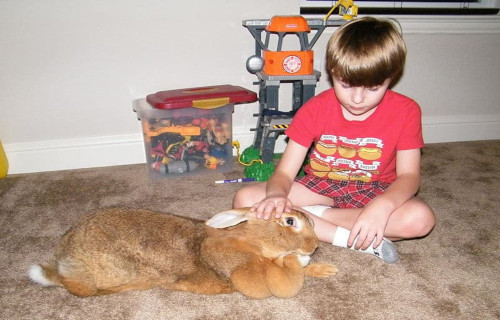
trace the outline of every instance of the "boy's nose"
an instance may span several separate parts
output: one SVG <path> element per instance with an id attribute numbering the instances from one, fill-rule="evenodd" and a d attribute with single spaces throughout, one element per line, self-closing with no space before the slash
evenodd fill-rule
<path id="1" fill-rule="evenodd" d="M 358 104 L 364 102 L 365 96 L 365 89 L 362 87 L 354 87 L 352 91 L 351 99 L 354 103 Z"/>

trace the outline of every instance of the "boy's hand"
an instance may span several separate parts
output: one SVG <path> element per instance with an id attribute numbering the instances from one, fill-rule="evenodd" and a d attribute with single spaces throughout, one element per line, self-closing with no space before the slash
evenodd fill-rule
<path id="1" fill-rule="evenodd" d="M 291 212 L 293 206 L 290 200 L 286 197 L 269 197 L 255 204 L 251 207 L 251 211 L 253 211 L 256 213 L 256 217 L 260 219 L 261 218 L 268 220 L 271 216 L 272 212 L 275 211 L 275 218 L 280 218 L 283 212 Z"/>
<path id="2" fill-rule="evenodd" d="M 361 249 L 365 250 L 367 248 L 373 243 L 373 248 L 377 248 L 382 242 L 386 225 L 392 212 L 389 208 L 383 205 L 382 202 L 376 199 L 367 205 L 362 211 L 352 228 L 347 244 L 348 248 L 354 245 L 355 249 Z M 354 241 L 357 236 L 358 238 L 355 244 Z"/>

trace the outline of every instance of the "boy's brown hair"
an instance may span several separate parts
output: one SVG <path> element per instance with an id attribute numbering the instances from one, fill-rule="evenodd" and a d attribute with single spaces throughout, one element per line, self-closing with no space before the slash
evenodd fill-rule
<path id="1" fill-rule="evenodd" d="M 406 47 L 401 34 L 392 22 L 371 17 L 365 17 L 356 19 L 339 28 L 332 36 L 328 43 L 326 60 L 328 71 L 331 75 L 352 86 L 374 87 L 383 83 L 389 77 L 393 83 L 399 79 L 403 72 L 406 56 Z"/>

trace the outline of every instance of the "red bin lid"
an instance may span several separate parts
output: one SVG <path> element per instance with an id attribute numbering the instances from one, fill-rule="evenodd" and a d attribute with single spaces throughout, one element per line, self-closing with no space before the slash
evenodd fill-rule
<path id="1" fill-rule="evenodd" d="M 181 89 L 162 91 L 147 96 L 146 99 L 149 104 L 158 109 L 175 109 L 189 107 L 193 107 L 203 109 L 211 109 L 223 106 L 228 104 L 245 103 L 257 101 L 257 94 L 254 92 L 238 86 L 228 85 L 219 85 L 213 86 Z"/>

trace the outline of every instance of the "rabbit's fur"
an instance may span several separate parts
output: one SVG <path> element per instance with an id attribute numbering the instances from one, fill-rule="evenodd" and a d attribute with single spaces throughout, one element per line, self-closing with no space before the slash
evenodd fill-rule
<path id="1" fill-rule="evenodd" d="M 254 213 L 247 208 L 225 211 L 217 214 L 206 222 L 189 218 L 143 210 L 109 209 L 87 216 L 64 234 L 56 250 L 54 262 L 32 266 L 29 274 L 32 280 L 43 285 L 61 285 L 74 294 L 81 297 L 114 293 L 127 290 L 146 289 L 156 287 L 207 294 L 229 293 L 236 290 L 251 298 L 264 298 L 272 295 L 285 298 L 295 296 L 303 285 L 304 275 L 323 277 L 335 274 L 337 270 L 334 266 L 323 264 L 308 264 L 310 255 L 317 249 L 318 241 L 310 220 L 304 213 L 297 210 L 269 220 L 257 219 Z"/>

